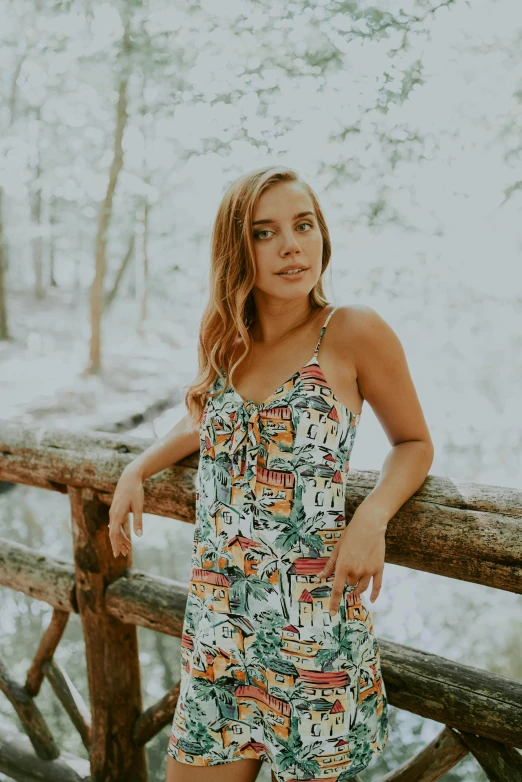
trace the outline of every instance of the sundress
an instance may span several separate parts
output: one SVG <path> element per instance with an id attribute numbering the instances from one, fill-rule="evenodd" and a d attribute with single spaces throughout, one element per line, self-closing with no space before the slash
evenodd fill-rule
<path id="1" fill-rule="evenodd" d="M 189 586 L 181 643 L 181 680 L 167 751 L 176 760 L 194 766 L 208 766 L 251 758 L 267 761 L 278 782 L 333 780 L 343 782 L 364 769 L 382 752 L 388 738 L 388 703 L 381 673 L 380 652 L 369 611 L 346 583 L 337 613 L 331 618 L 328 609 L 334 575 L 318 577 L 346 526 L 345 491 L 350 458 L 361 414 L 354 414 L 339 401 L 325 379 L 318 360 L 319 345 L 336 307 L 327 316 L 312 358 L 261 404 L 244 400 L 231 385 L 225 386 L 223 369 L 211 388 L 222 392 L 207 401 L 200 425 L 200 458 L 196 486 L 196 519 Z"/>

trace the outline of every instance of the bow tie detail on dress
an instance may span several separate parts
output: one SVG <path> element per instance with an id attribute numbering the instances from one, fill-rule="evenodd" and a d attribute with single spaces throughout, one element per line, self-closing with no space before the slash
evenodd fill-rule
<path id="1" fill-rule="evenodd" d="M 256 484 L 257 458 L 261 444 L 262 424 L 260 414 L 261 406 L 256 405 L 253 401 L 248 401 L 240 406 L 237 411 L 237 415 L 230 441 L 230 454 L 237 454 L 237 458 L 233 460 L 233 473 L 235 477 L 243 473 L 243 466 L 245 476 L 253 493 Z"/>

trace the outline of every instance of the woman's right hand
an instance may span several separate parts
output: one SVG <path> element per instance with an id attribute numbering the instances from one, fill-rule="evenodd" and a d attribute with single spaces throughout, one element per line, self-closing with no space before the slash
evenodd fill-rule
<path id="1" fill-rule="evenodd" d="M 116 486 L 109 512 L 109 535 L 114 556 L 115 558 L 120 554 L 127 556 L 131 549 L 131 541 L 124 531 L 123 526 L 128 519 L 130 511 L 133 515 L 134 531 L 136 535 L 141 536 L 143 531 L 142 526 L 142 518 L 144 499 L 143 481 L 139 472 L 128 466 L 123 471 Z"/>

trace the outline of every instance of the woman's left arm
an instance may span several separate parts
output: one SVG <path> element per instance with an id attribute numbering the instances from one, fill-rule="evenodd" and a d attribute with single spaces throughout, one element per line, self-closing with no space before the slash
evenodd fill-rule
<path id="1" fill-rule="evenodd" d="M 392 446 L 385 459 L 376 485 L 358 507 L 320 576 L 329 576 L 335 569 L 335 577 L 330 598 L 330 614 L 336 613 L 346 583 L 356 587 L 357 594 L 364 592 L 374 578 L 370 601 L 375 602 L 381 589 L 385 555 L 385 535 L 388 521 L 424 482 L 433 460 L 434 447 L 410 373 L 403 348 L 395 332 L 372 308 L 359 306 L 343 308 L 350 340 L 350 348 L 357 372 L 357 384 L 362 397 L 369 403 L 382 426 Z"/>

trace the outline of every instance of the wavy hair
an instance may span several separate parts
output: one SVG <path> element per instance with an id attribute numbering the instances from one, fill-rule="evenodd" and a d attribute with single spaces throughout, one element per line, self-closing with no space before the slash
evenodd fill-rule
<path id="1" fill-rule="evenodd" d="M 270 166 L 252 170 L 235 179 L 226 189 L 218 209 L 211 236 L 211 261 L 208 302 L 202 316 L 198 344 L 198 358 L 199 370 L 195 382 L 189 386 L 185 398 L 185 404 L 194 427 L 201 421 L 207 398 L 220 393 L 219 389 L 212 392 L 212 387 L 224 370 L 224 389 L 231 383 L 234 370 L 248 355 L 253 345 L 249 329 L 255 320 L 255 303 L 252 295 L 256 274 L 254 245 L 252 235 L 253 216 L 260 197 L 270 186 L 280 182 L 297 182 L 302 185 L 312 200 L 323 242 L 321 275 L 309 295 L 312 309 L 323 308 L 328 304 L 323 287 L 323 276 L 331 258 L 331 242 L 329 232 L 317 197 L 312 189 L 294 169 L 282 166 Z M 231 361 L 232 349 L 239 333 L 246 350 L 232 366 Z M 299 323 L 290 333 L 303 325 Z"/>

